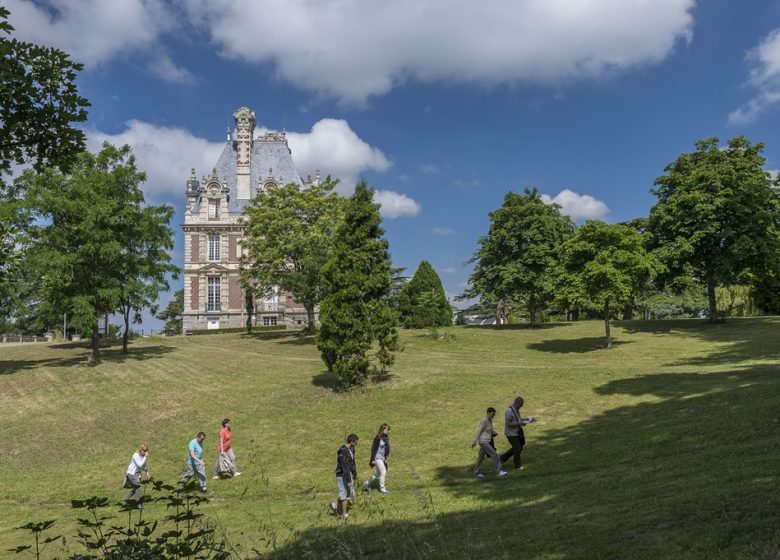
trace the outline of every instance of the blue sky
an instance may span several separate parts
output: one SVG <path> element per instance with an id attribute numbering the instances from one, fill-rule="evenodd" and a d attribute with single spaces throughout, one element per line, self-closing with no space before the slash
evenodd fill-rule
<path id="1" fill-rule="evenodd" d="M 412 273 L 423 258 L 433 263 L 450 296 L 464 291 L 470 270 L 466 263 L 489 226 L 488 213 L 499 207 L 506 192 L 535 186 L 579 222 L 591 217 L 613 222 L 647 215 L 654 201 L 649 189 L 667 164 L 703 137 L 718 136 L 723 140 L 741 134 L 766 144 L 767 170 L 780 169 L 780 1 L 676 0 L 531 0 L 473 2 L 464 0 L 339 0 L 199 0 L 162 2 L 155 0 L 63 0 L 44 2 L 5 0 L 16 37 L 61 48 L 86 65 L 77 82 L 92 105 L 86 129 L 92 149 L 105 140 L 131 144 L 149 181 L 143 186 L 149 202 L 174 204 L 177 228 L 182 221 L 184 186 L 192 166 L 200 176 L 212 169 L 234 109 L 246 105 L 256 110 L 259 129 L 286 130 L 298 169 L 304 177 L 317 169 L 342 178 L 345 195 L 362 175 L 377 189 L 394 263 Z M 174 257 L 181 264 L 181 232 Z"/>

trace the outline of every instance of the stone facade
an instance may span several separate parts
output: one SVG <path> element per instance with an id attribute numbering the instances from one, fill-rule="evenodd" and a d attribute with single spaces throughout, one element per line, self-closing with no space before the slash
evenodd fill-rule
<path id="1" fill-rule="evenodd" d="M 235 141 L 228 132 L 225 146 L 212 172 L 197 180 L 194 168 L 186 186 L 187 200 L 184 223 L 184 302 L 183 325 L 185 333 L 194 330 L 236 328 L 244 327 L 246 323 L 245 296 L 239 277 L 240 261 L 245 227 L 240 223 L 244 209 L 258 193 L 275 186 L 293 183 L 305 187 L 296 169 L 284 134 L 270 133 L 254 138 L 256 122 L 255 112 L 243 106 L 233 113 L 236 126 Z M 255 301 L 254 323 L 258 326 L 283 325 L 300 329 L 308 324 L 305 309 L 288 294 L 274 290 L 274 295 Z"/>

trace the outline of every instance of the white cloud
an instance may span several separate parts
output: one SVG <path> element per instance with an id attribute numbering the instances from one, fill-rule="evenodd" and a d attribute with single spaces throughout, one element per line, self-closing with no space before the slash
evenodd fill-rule
<path id="1" fill-rule="evenodd" d="M 92 151 L 99 150 L 102 143 L 106 141 L 118 146 L 128 144 L 132 147 L 137 159 L 138 168 L 147 173 L 147 180 L 143 187 L 145 194 L 153 200 L 163 197 L 183 198 L 184 184 L 190 175 L 190 169 L 194 167 L 200 176 L 214 166 L 224 144 L 220 142 L 210 142 L 192 135 L 187 129 L 159 126 L 137 120 L 126 122 L 127 128 L 118 134 L 109 134 L 93 129 L 87 130 L 88 148 Z"/>
<path id="2" fill-rule="evenodd" d="M 380 213 L 384 218 L 391 219 L 407 216 L 416 216 L 421 210 L 419 203 L 406 195 L 392 191 L 386 190 L 376 190 L 374 197 L 374 201 L 380 205 Z"/>
<path id="3" fill-rule="evenodd" d="M 309 174 L 314 175 L 315 170 L 320 170 L 324 176 L 328 174 L 341 180 L 338 190 L 344 195 L 352 192 L 358 178 L 363 171 L 370 170 L 385 172 L 392 164 L 379 149 L 371 146 L 357 135 L 345 120 L 337 119 L 323 119 L 315 123 L 309 133 L 288 132 L 287 137 L 297 169 L 304 177 Z"/>
<path id="4" fill-rule="evenodd" d="M 449 274 L 453 274 L 457 272 L 457 269 L 454 267 L 444 267 L 446 268 L 437 269 L 442 273 Z"/>
<path id="5" fill-rule="evenodd" d="M 605 203 L 589 195 L 581 195 L 568 189 L 564 189 L 554 197 L 542 193 L 542 200 L 547 204 L 555 203 L 561 206 L 561 213 L 570 216 L 573 220 L 578 221 L 590 219 L 600 219 L 608 214 L 609 209 Z"/>
<path id="6" fill-rule="evenodd" d="M 174 63 L 172 59 L 166 54 L 160 54 L 146 65 L 149 71 L 164 81 L 174 84 L 185 85 L 194 85 L 197 81 L 197 77 L 185 68 Z"/>
<path id="7" fill-rule="evenodd" d="M 160 126 L 137 120 L 126 122 L 127 128 L 118 134 L 109 134 L 93 129 L 87 129 L 89 150 L 96 151 L 105 140 L 116 145 L 128 144 L 132 146 L 140 169 L 146 172 L 148 178 L 143 190 L 150 196 L 182 196 L 184 183 L 190 175 L 190 168 L 194 167 L 199 176 L 210 171 L 215 164 L 223 147 L 224 142 L 213 142 L 200 138 L 183 128 Z M 328 174 L 343 179 L 338 190 L 343 194 L 350 194 L 360 173 L 366 170 L 385 171 L 391 164 L 382 152 L 359 138 L 346 121 L 333 119 L 324 119 L 317 122 L 308 133 L 287 132 L 287 137 L 297 169 L 305 177 L 319 169 L 323 175 Z M 387 193 L 383 199 L 388 217 L 417 214 L 420 206 L 409 197 L 388 191 L 381 191 Z M 259 129 L 258 134 L 267 130 Z"/>
<path id="8" fill-rule="evenodd" d="M 434 164 L 427 163 L 425 164 L 421 164 L 417 167 L 421 173 L 428 175 L 439 174 L 440 170 L 438 166 Z"/>
<path id="9" fill-rule="evenodd" d="M 450 228 L 442 227 L 433 227 L 431 231 L 436 235 L 444 236 L 448 236 L 455 235 L 455 231 Z"/>
<path id="10" fill-rule="evenodd" d="M 518 0 L 514 2 L 474 2 L 470 0 L 401 0 L 385 2 L 306 0 L 179 0 L 179 5 L 188 12 L 190 21 L 209 34 L 223 56 L 261 64 L 271 64 L 279 77 L 299 87 L 334 97 L 345 103 L 363 104 L 369 96 L 385 94 L 400 83 L 411 79 L 425 82 L 450 81 L 487 85 L 522 82 L 556 84 L 564 80 L 592 77 L 657 62 L 667 57 L 679 40 L 691 40 L 695 0 L 591 0 L 585 3 L 568 0 Z"/>
<path id="11" fill-rule="evenodd" d="M 748 53 L 747 59 L 754 64 L 749 76 L 748 84 L 757 90 L 756 95 L 740 107 L 729 114 L 728 121 L 732 124 L 743 124 L 755 121 L 758 116 L 772 106 L 780 102 L 780 27 L 771 32 L 753 49 Z"/>
<path id="12" fill-rule="evenodd" d="M 160 0 L 124 0 L 120 1 L 90 0 L 50 0 L 48 6 L 21 0 L 6 0 L 5 5 L 11 12 L 9 20 L 15 29 L 14 34 L 15 38 L 58 48 L 70 54 L 73 60 L 92 66 L 136 50 L 145 50 L 154 45 L 162 32 L 169 28 L 171 20 Z"/>

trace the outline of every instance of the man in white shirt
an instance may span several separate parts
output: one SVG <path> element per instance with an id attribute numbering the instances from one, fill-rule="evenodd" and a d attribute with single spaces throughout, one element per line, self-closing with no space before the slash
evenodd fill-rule
<path id="1" fill-rule="evenodd" d="M 521 418 L 520 409 L 524 403 L 524 399 L 518 396 L 506 410 L 504 415 L 505 425 L 504 434 L 512 447 L 500 456 L 501 460 L 506 467 L 506 462 L 510 457 L 514 457 L 514 469 L 522 469 L 521 454 L 525 442 L 523 426 L 535 420 L 532 418 Z"/>

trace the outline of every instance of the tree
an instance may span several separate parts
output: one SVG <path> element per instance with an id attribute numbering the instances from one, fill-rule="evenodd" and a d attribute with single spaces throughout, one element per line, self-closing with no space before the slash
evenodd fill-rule
<path id="1" fill-rule="evenodd" d="M 154 307 L 159 294 L 169 289 L 168 277 L 178 278 L 178 267 L 172 264 L 170 251 L 174 248 L 173 238 L 174 234 L 170 227 L 170 223 L 175 211 L 170 205 L 150 206 L 142 206 L 145 199 L 137 183 L 133 189 L 129 184 L 126 211 L 128 227 L 121 230 L 125 237 L 121 242 L 125 249 L 123 254 L 124 268 L 120 310 L 122 314 L 125 327 L 123 335 L 123 352 L 127 354 L 131 314 L 134 323 L 141 323 L 141 310 Z M 127 164 L 134 165 L 134 161 Z"/>
<path id="2" fill-rule="evenodd" d="M 321 326 L 317 339 L 317 345 L 329 370 L 335 373 L 344 387 L 350 387 L 364 383 L 369 376 L 384 373 L 394 360 L 393 352 L 398 349 L 398 335 L 395 327 L 398 315 L 388 305 L 391 289 L 391 261 L 379 213 L 379 205 L 373 202 L 374 191 L 362 180 L 356 187 L 353 195 L 346 201 L 344 221 L 338 231 L 332 257 L 323 267 L 322 276 L 325 294 L 320 307 Z"/>
<path id="3" fill-rule="evenodd" d="M 77 154 L 84 149 L 84 134 L 82 130 L 73 128 L 73 124 L 86 121 L 89 102 L 80 96 L 75 82 L 76 73 L 82 70 L 82 65 L 73 63 L 65 52 L 9 38 L 14 28 L 7 22 L 10 11 L 0 5 L 0 316 L 8 316 L 12 303 L 19 303 L 17 285 L 20 273 L 19 264 L 27 242 L 28 216 L 19 202 L 25 195 L 6 183 L 4 179 L 14 166 L 31 162 L 36 169 L 45 164 L 64 170 L 73 162 Z"/>
<path id="4" fill-rule="evenodd" d="M 184 302 L 184 289 L 179 289 L 174 294 L 172 298 L 164 309 L 154 316 L 159 320 L 165 321 L 164 332 L 169 333 L 182 334 Z"/>
<path id="5" fill-rule="evenodd" d="M 464 297 L 479 297 L 502 303 L 507 308 L 515 302 L 523 302 L 528 311 L 532 325 L 537 325 L 539 314 L 552 298 L 550 283 L 556 262 L 558 246 L 571 236 L 574 226 L 568 217 L 561 215 L 559 205 L 545 204 L 537 190 L 526 189 L 523 194 L 506 193 L 502 207 L 490 214 L 491 223 L 488 234 L 479 240 L 479 248 L 469 262 L 475 262 L 476 266 L 469 279 L 470 288 L 464 293 Z"/>
<path id="6" fill-rule="evenodd" d="M 245 211 L 246 237 L 242 245 L 246 250 L 242 271 L 245 288 L 252 286 L 264 293 L 276 286 L 289 293 L 306 308 L 309 329 L 315 330 L 315 309 L 322 296 L 322 285 L 320 279 L 320 271 L 330 255 L 336 229 L 341 219 L 341 199 L 332 191 L 338 182 L 329 179 L 322 183 L 312 185 L 303 189 L 294 184 L 269 189 L 256 197 Z"/>
<path id="7" fill-rule="evenodd" d="M 641 235 L 632 228 L 622 224 L 607 224 L 600 221 L 591 220 L 576 230 L 574 236 L 565 242 L 561 249 L 561 258 L 555 281 L 557 292 L 567 303 L 585 307 L 592 306 L 603 310 L 607 348 L 612 342 L 610 323 L 611 313 L 652 276 L 661 269 L 661 265 L 643 246 Z"/>
<path id="8" fill-rule="evenodd" d="M 405 328 L 419 328 L 452 325 L 452 309 L 446 297 L 442 283 L 439 276 L 427 260 L 422 260 L 411 280 L 403 286 L 400 297 L 400 308 L 401 322 Z"/>
<path id="9" fill-rule="evenodd" d="M 663 252 L 671 270 L 689 266 L 698 280 L 704 284 L 707 291 L 710 322 L 718 320 L 716 290 L 718 286 L 744 282 L 747 273 L 763 274 L 778 269 L 780 254 L 780 191 L 773 187 L 769 174 L 764 170 L 763 143 L 751 144 L 743 135 L 729 140 L 727 148 L 719 148 L 719 138 L 710 138 L 696 142 L 696 152 L 683 154 L 665 168 L 666 173 L 655 180 L 656 189 L 652 191 L 659 199 L 650 212 L 649 228 Z"/>
<path id="10" fill-rule="evenodd" d="M 102 316 L 117 311 L 130 296 L 134 308 L 142 303 L 134 297 L 140 294 L 149 295 L 152 286 L 160 287 L 156 275 L 160 267 L 169 270 L 166 249 L 170 247 L 171 232 L 166 223 L 153 231 L 161 238 L 154 240 L 146 239 L 139 229 L 149 227 L 149 215 L 159 220 L 171 219 L 170 207 L 142 209 L 143 195 L 139 186 L 146 176 L 136 169 L 134 157 L 129 146 L 118 148 L 105 144 L 99 154 L 81 153 L 67 175 L 47 166 L 38 173 L 31 170 L 24 173 L 19 181 L 28 194 L 27 203 L 36 220 L 32 234 L 34 239 L 24 263 L 40 277 L 39 295 L 45 304 L 60 313 L 67 312 L 71 325 L 91 334 L 93 363 L 99 362 L 98 322 Z"/>

